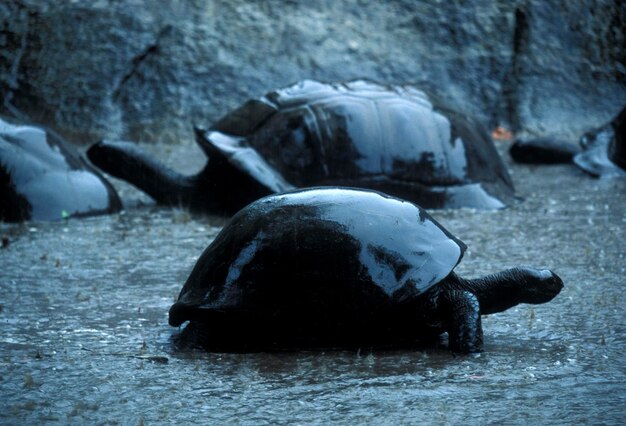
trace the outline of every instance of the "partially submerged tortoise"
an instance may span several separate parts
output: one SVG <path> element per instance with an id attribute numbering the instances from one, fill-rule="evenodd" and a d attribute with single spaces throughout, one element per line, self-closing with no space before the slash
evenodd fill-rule
<path id="1" fill-rule="evenodd" d="M 467 248 L 417 205 L 378 192 L 345 188 L 313 188 L 262 198 L 238 212 L 202 254 L 169 312 L 169 324 L 176 327 L 190 320 L 180 339 L 187 345 L 197 345 L 213 351 L 237 351 L 294 348 L 316 348 L 410 344 L 433 339 L 447 331 L 450 347 L 455 353 L 480 352 L 483 342 L 481 316 L 503 311 L 520 303 L 545 303 L 554 298 L 563 287 L 562 280 L 552 271 L 525 267 L 515 268 L 474 280 L 463 279 L 453 272 Z"/>
<path id="2" fill-rule="evenodd" d="M 249 101 L 225 116 L 207 130 L 196 129 L 196 140 L 209 158 L 206 167 L 196 175 L 186 176 L 169 170 L 143 154 L 132 143 L 104 141 L 94 145 L 88 152 L 90 160 L 106 172 L 126 180 L 145 191 L 161 204 L 187 206 L 200 211 L 231 214 L 260 197 L 300 187 L 327 185 L 340 185 L 376 189 L 418 203 L 427 208 L 454 207 L 501 208 L 510 200 L 513 194 L 513 184 L 489 136 L 480 125 L 469 117 L 446 108 L 433 105 L 424 93 L 410 86 L 385 86 L 361 80 L 331 84 L 306 80 Z"/>
<path id="3" fill-rule="evenodd" d="M 626 107 L 624 107 L 619 114 L 608 123 L 598 128 L 585 133 L 580 140 L 580 148 L 566 142 L 547 138 L 540 138 L 528 140 L 518 140 L 510 147 L 510 154 L 514 160 L 521 163 L 538 164 L 555 164 L 572 162 L 584 171 L 595 177 L 608 176 L 619 176 L 626 177 Z"/>
<path id="4" fill-rule="evenodd" d="M 30 125 L 19 125 L 0 119 L 0 221 L 15 222 L 26 220 L 57 220 L 73 216 L 82 216 L 109 213 L 117 211 L 121 208 L 121 202 L 113 187 L 92 167 L 83 160 L 73 147 L 52 132 Z"/>

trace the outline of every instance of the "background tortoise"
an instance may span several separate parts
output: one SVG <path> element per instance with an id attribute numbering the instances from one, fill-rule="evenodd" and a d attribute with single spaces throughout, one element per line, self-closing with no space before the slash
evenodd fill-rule
<path id="1" fill-rule="evenodd" d="M 521 163 L 538 164 L 552 164 L 573 162 L 584 171 L 596 177 L 605 176 L 626 176 L 626 107 L 614 118 L 609 123 L 585 133 L 580 140 L 581 149 L 567 142 L 546 138 L 531 139 L 527 141 L 521 140 L 516 141 L 510 148 L 510 154 L 514 160 Z"/>
<path id="2" fill-rule="evenodd" d="M 260 197 L 298 187 L 325 185 L 341 185 L 377 189 L 420 204 L 426 208 L 455 207 L 501 208 L 513 194 L 513 184 L 487 133 L 471 118 L 443 107 L 435 107 L 424 93 L 409 86 L 384 86 L 364 81 L 330 84 L 307 80 L 272 92 L 259 99 L 250 100 L 221 119 L 207 130 L 196 129 L 196 139 L 209 158 L 206 167 L 197 175 L 185 176 L 169 170 L 143 154 L 132 143 L 103 141 L 90 148 L 88 155 L 92 162 L 107 172 L 132 183 L 163 204 L 188 206 L 195 210 L 230 214 Z"/>
<path id="3" fill-rule="evenodd" d="M 92 167 L 83 160 L 73 147 L 53 133 L 34 126 L 17 125 L 0 119 L 0 220 L 11 222 L 26 220 L 56 220 L 73 216 L 93 215 L 118 211 L 121 207 L 121 203 L 113 187 Z"/>

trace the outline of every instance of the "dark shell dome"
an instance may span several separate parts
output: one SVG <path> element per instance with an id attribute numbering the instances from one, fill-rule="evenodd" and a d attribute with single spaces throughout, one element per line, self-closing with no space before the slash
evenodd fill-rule
<path id="1" fill-rule="evenodd" d="M 356 316 L 369 314 L 378 309 L 418 297 L 449 275 L 462 257 L 466 246 L 449 233 L 422 209 L 414 204 L 376 192 L 342 188 L 314 188 L 264 198 L 253 203 L 236 214 L 201 256 L 170 312 L 170 324 L 179 325 L 186 320 L 199 319 L 208 310 L 260 311 L 267 312 L 298 309 L 298 301 L 302 301 L 301 310 L 320 308 L 327 314 L 345 310 Z"/>
<path id="2" fill-rule="evenodd" d="M 114 212 L 121 208 L 121 203 L 114 189 L 97 171 L 87 164 L 71 146 L 57 136 L 38 127 L 13 124 L 0 118 L 0 220 L 11 222 L 25 220 L 57 220 L 73 216 L 82 216 Z"/>
<path id="3" fill-rule="evenodd" d="M 411 86 L 385 86 L 362 80 L 332 84 L 305 80 L 291 86 L 271 92 L 259 99 L 249 101 L 220 120 L 207 131 L 198 131 L 198 141 L 209 156 L 226 156 L 238 169 L 258 177 L 270 190 L 279 191 L 289 187 L 324 185 L 356 186 L 379 190 L 416 202 L 427 208 L 466 206 L 484 208 L 502 208 L 513 194 L 513 185 L 508 173 L 487 133 L 471 118 L 443 107 L 435 106 L 424 93 Z"/>

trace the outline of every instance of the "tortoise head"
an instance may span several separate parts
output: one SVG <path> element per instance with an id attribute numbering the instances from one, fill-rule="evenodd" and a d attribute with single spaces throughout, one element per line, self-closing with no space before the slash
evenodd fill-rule
<path id="1" fill-rule="evenodd" d="M 519 286 L 520 292 L 520 302 L 535 304 L 545 303 L 557 296 L 564 286 L 561 278 L 551 270 L 545 269 L 537 269 L 529 267 L 519 267 L 514 270 L 519 276 L 518 280 L 526 285 Z"/>

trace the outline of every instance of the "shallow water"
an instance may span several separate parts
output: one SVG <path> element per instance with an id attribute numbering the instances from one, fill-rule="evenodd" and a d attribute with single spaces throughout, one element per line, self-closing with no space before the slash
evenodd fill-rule
<path id="1" fill-rule="evenodd" d="M 434 216 L 470 247 L 457 271 L 470 278 L 521 264 L 549 267 L 561 275 L 567 287 L 549 304 L 535 306 L 521 305 L 504 313 L 483 318 L 486 351 L 477 357 L 453 357 L 444 347 L 418 350 L 225 354 L 174 351 L 170 338 L 177 330 L 167 326 L 167 312 L 198 256 L 223 225 L 225 220 L 146 205 L 147 197 L 116 181 L 129 208 L 122 214 L 52 223 L 0 224 L 0 234 L 9 238 L 9 246 L 0 250 L 0 396 L 0 424 L 72 423 L 111 424 L 191 423 L 302 424 L 340 423 L 519 424 L 623 424 L 626 413 L 626 333 L 624 314 L 626 199 L 626 180 L 594 180 L 571 166 L 532 167 L 511 165 L 518 195 L 526 199 L 505 210 L 491 212 L 468 210 L 433 211 Z M 167 162 L 180 165 L 190 161 L 200 167 L 194 146 L 153 148 Z"/>

